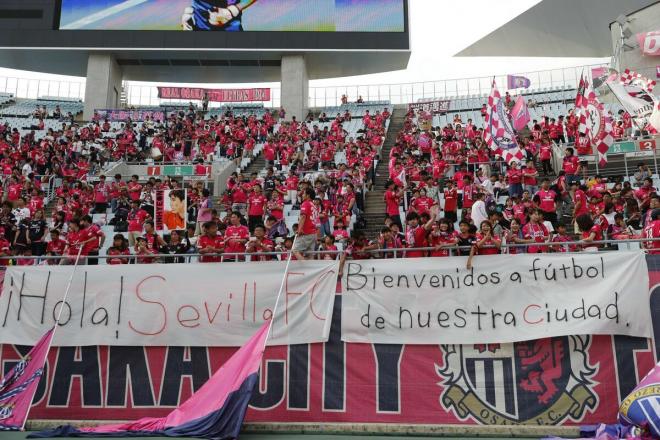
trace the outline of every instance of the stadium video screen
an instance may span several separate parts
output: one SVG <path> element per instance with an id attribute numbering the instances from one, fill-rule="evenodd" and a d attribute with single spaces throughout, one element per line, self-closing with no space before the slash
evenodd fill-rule
<path id="1" fill-rule="evenodd" d="M 334 32 L 405 32 L 405 19 L 404 0 L 61 0 L 60 30 L 177 31 L 229 31 Z"/>

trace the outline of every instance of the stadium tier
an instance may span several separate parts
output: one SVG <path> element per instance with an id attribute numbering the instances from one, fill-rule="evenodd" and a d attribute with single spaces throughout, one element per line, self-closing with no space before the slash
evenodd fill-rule
<path id="1" fill-rule="evenodd" d="M 462 24 L 488 14 L 491 25 L 516 11 L 508 2 L 451 3 L 409 0 L 3 0 L 0 10 L 0 66 L 32 72 L 0 81 L 0 432 L 47 428 L 30 437 L 177 437 L 233 440 L 251 431 L 266 436 L 314 432 L 326 435 L 442 436 L 648 440 L 660 438 L 660 349 L 654 339 L 660 328 L 660 171 L 658 167 L 660 100 L 657 96 L 660 3 L 647 0 L 541 0 L 461 53 L 503 54 L 512 58 L 458 64 L 442 55 L 473 36 Z M 524 73 L 520 55 L 552 55 L 556 60 L 533 60 L 538 65 L 565 66 L 564 57 L 606 56 L 609 63 Z M 452 70 L 462 72 L 457 79 L 419 81 L 435 70 L 440 78 Z M 407 83 L 386 83 L 403 72 Z M 522 72 L 483 76 L 499 69 Z"/>

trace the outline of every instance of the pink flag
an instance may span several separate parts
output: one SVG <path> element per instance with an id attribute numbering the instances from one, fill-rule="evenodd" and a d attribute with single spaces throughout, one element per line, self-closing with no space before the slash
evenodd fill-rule
<path id="1" fill-rule="evenodd" d="M 258 376 L 269 328 L 268 321 L 220 368 L 216 371 L 210 379 L 185 402 L 164 417 L 158 418 L 144 418 L 128 423 L 102 425 L 97 427 L 77 428 L 70 426 L 61 426 L 52 430 L 38 432 L 30 434 L 29 438 L 74 437 L 142 437 L 146 435 L 169 437 L 191 437 L 221 439 L 237 439 L 255 386 L 258 382 Z"/>
<path id="2" fill-rule="evenodd" d="M 514 129 L 518 131 L 522 130 L 531 120 L 527 106 L 525 100 L 522 96 L 519 96 L 516 101 L 512 110 L 511 113 Z"/>
<path id="3" fill-rule="evenodd" d="M 653 32 L 640 33 L 636 35 L 636 37 L 643 55 L 650 56 L 660 56 L 660 31 L 651 31 Z"/>
<path id="4" fill-rule="evenodd" d="M 517 142 L 515 132 L 513 126 L 505 108 L 504 103 L 498 90 L 495 81 L 493 81 L 491 93 L 488 99 L 487 110 L 485 117 L 485 124 L 483 136 L 484 140 L 488 146 L 494 153 L 499 155 L 508 163 L 522 160 L 524 156 Z"/>
<path id="5" fill-rule="evenodd" d="M 39 380 L 43 374 L 44 366 L 54 331 L 52 328 L 43 336 L 21 362 L 16 365 L 0 382 L 0 430 L 21 430 L 24 426 L 35 393 L 39 384 Z"/>
<path id="6" fill-rule="evenodd" d="M 607 113 L 604 106 L 598 99 L 593 89 L 585 79 L 581 78 L 576 99 L 576 114 L 578 118 L 578 137 L 575 144 L 587 147 L 596 147 L 598 154 L 599 166 L 604 168 L 607 164 L 607 153 L 614 142 L 612 118 Z"/>
<path id="7" fill-rule="evenodd" d="M 523 76 L 507 75 L 507 89 L 529 88 L 531 84 L 531 80 Z"/>

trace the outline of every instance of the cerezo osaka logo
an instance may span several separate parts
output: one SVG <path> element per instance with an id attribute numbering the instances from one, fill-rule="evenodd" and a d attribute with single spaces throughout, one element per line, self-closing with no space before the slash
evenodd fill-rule
<path id="1" fill-rule="evenodd" d="M 580 421 L 587 411 L 597 408 L 598 398 L 593 389 L 596 384 L 590 379 L 598 372 L 598 364 L 590 365 L 587 351 L 591 341 L 588 335 L 550 338 L 507 344 L 441 345 L 444 362 L 442 367 L 436 365 L 436 371 L 442 380 L 439 384 L 443 389 L 440 399 L 441 407 L 452 412 L 461 420 L 471 419 L 479 423 L 496 425 L 519 424 L 551 425 L 558 424 L 565 420 Z"/>

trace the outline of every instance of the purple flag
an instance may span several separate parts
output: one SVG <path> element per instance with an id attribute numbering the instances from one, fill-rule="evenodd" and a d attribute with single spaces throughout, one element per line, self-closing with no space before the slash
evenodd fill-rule
<path id="1" fill-rule="evenodd" d="M 33 398 L 44 370 L 44 366 L 54 331 L 52 328 L 42 337 L 32 349 L 0 382 L 0 430 L 21 430 L 25 424 Z"/>
<path id="2" fill-rule="evenodd" d="M 511 111 L 511 116 L 513 124 L 515 130 L 519 131 L 525 127 L 529 123 L 531 119 L 529 113 L 525 100 L 522 96 L 519 96 L 516 101 Z"/>
<path id="3" fill-rule="evenodd" d="M 642 437 L 656 438 L 660 437 L 660 363 L 658 363 L 639 383 L 622 402 L 619 409 L 619 419 L 622 424 L 636 426 L 642 428 L 644 434 Z"/>
<path id="4" fill-rule="evenodd" d="M 529 88 L 532 82 L 527 78 L 523 76 L 507 75 L 507 89 Z"/>
<path id="5" fill-rule="evenodd" d="M 199 437 L 219 440 L 234 439 L 238 437 L 254 387 L 258 382 L 258 371 L 261 363 L 269 326 L 268 321 L 260 329 L 246 344 L 242 347 L 196 392 L 178 408 L 162 418 L 145 418 L 125 424 L 112 424 L 89 428 L 76 428 L 72 426 L 61 426 L 53 430 L 32 433 L 28 438 L 73 437 L 139 437 L 148 435 L 170 437 Z"/>

